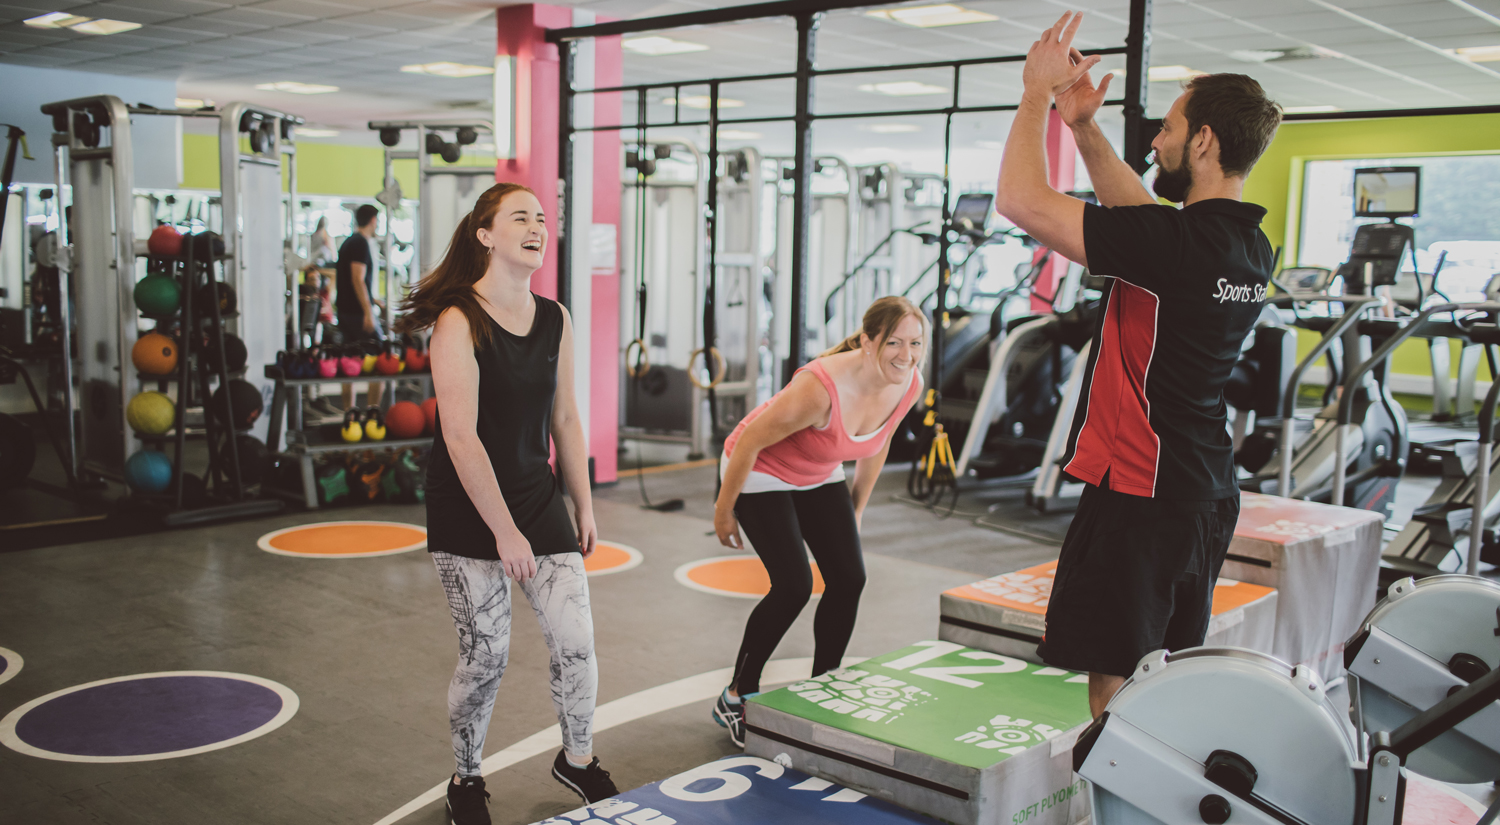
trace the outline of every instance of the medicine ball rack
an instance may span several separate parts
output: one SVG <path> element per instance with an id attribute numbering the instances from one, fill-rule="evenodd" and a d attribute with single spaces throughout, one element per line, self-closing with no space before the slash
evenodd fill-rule
<path id="1" fill-rule="evenodd" d="M 408 448 L 427 449 L 434 443 L 431 436 L 402 439 L 350 442 L 324 440 L 316 429 L 306 429 L 300 402 L 302 387 L 329 384 L 365 384 L 378 382 L 393 384 L 405 380 L 422 382 L 424 399 L 432 396 L 431 372 L 427 372 L 303 378 L 290 378 L 278 365 L 266 365 L 264 372 L 265 378 L 275 381 L 270 412 L 270 439 L 268 447 L 273 458 L 290 458 L 300 463 L 301 495 L 271 486 L 266 486 L 266 492 L 301 502 L 309 509 L 319 509 L 313 457 L 319 454 L 380 449 L 397 451 Z M 286 423 L 287 450 L 281 451 L 278 436 L 284 419 Z M 388 410 L 394 399 L 394 390 L 383 395 L 382 411 Z"/>
<path id="2" fill-rule="evenodd" d="M 221 312 L 220 284 L 229 255 L 196 258 L 200 244 L 211 249 L 218 236 L 206 232 L 202 235 L 183 237 L 180 256 L 137 255 L 168 266 L 167 275 L 178 279 L 182 289 L 180 313 L 146 317 L 156 319 L 159 331 L 180 317 L 178 358 L 175 375 L 136 374 L 141 383 L 154 383 L 163 392 L 172 381 L 178 385 L 173 430 L 161 435 L 134 433 L 145 445 L 173 444 L 173 470 L 171 483 L 166 494 L 131 494 L 145 505 L 161 510 L 164 525 L 173 526 L 278 512 L 285 507 L 281 500 L 252 497 L 245 480 L 244 465 L 251 457 L 239 455 L 239 436 L 249 433 L 252 427 L 237 428 L 216 419 L 211 382 L 215 377 L 223 391 L 226 421 L 236 422 L 233 394 L 227 389 L 232 378 L 243 376 L 245 369 L 230 370 L 225 352 L 224 322 L 238 316 L 238 312 Z M 186 443 L 189 433 L 185 414 L 194 397 L 194 387 L 203 405 L 203 434 L 208 444 L 208 464 L 203 481 L 206 500 L 218 500 L 208 504 L 189 500 L 185 494 L 184 473 Z M 197 309 L 193 304 L 205 287 L 211 298 L 207 311 Z M 208 348 L 221 354 L 217 359 L 205 358 Z M 205 348 L 203 334 L 210 336 Z"/>

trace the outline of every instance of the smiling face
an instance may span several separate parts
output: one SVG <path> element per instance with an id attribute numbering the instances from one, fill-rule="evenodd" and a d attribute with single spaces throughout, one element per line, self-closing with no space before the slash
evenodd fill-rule
<path id="1" fill-rule="evenodd" d="M 916 316 L 906 314 L 897 324 L 883 344 L 866 336 L 861 340 L 861 350 L 885 379 L 894 384 L 905 384 L 911 380 L 911 372 L 922 360 L 924 348 L 924 326 Z"/>
<path id="2" fill-rule="evenodd" d="M 532 272 L 542 267 L 548 236 L 544 213 L 537 198 L 530 192 L 516 190 L 503 198 L 489 227 L 477 230 L 478 240 L 489 249 L 494 262 Z"/>

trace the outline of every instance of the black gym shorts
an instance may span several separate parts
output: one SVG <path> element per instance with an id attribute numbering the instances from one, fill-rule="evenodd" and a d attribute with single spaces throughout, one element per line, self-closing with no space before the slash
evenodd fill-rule
<path id="1" fill-rule="evenodd" d="M 1131 676 L 1141 658 L 1158 649 L 1177 650 L 1202 645 L 1210 619 L 1213 587 L 1227 554 L 1239 513 L 1239 496 L 1209 501 L 1145 498 L 1087 485 L 1064 541 L 1046 616 L 1045 636 L 1037 651 L 1047 665 L 1083 672 Z"/>

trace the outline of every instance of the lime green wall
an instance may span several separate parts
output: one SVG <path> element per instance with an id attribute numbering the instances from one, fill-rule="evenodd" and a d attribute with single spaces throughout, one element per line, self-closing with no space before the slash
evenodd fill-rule
<path id="1" fill-rule="evenodd" d="M 298 190 L 300 194 L 372 198 L 383 186 L 383 150 L 378 148 L 316 143 L 302 143 L 297 146 Z M 183 189 L 219 189 L 218 137 L 213 135 L 184 134 L 183 139 Z M 416 160 L 399 160 L 394 164 L 396 176 L 406 197 L 416 198 L 418 188 Z M 493 166 L 496 160 L 492 157 L 464 155 L 456 166 Z M 447 166 L 440 160 L 436 160 L 437 166 Z"/>
<path id="2" fill-rule="evenodd" d="M 1500 114 L 1387 118 L 1363 120 L 1295 122 L 1285 123 L 1245 183 L 1244 198 L 1268 209 L 1263 228 L 1274 246 L 1283 246 L 1283 263 L 1296 259 L 1297 231 L 1299 227 L 1303 168 L 1307 160 L 1370 157 L 1392 157 L 1500 151 Z M 1393 372 L 1416 375 L 1431 375 L 1425 341 L 1412 341 L 1398 349 L 1393 358 Z M 1299 350 L 1303 355 L 1313 347 L 1313 336 L 1305 332 L 1299 335 Z M 1456 374 L 1458 356 L 1456 342 L 1450 361 Z M 1489 380 L 1488 368 L 1481 366 L 1480 379 Z"/>

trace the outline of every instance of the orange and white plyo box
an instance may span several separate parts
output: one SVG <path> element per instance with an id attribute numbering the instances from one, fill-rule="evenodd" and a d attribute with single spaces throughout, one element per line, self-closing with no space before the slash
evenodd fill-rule
<path id="1" fill-rule="evenodd" d="M 1036 650 L 1045 629 L 1045 616 L 1058 562 L 1052 561 L 951 589 L 941 595 L 939 639 L 1040 663 Z M 1206 645 L 1230 645 L 1270 653 L 1275 634 L 1277 591 L 1273 588 L 1220 577 L 1215 587 Z"/>

